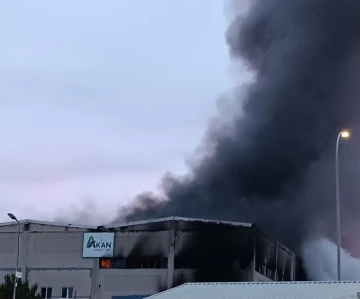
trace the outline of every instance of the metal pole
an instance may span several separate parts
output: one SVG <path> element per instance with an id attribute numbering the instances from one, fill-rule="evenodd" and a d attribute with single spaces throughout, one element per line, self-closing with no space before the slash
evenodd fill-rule
<path id="1" fill-rule="evenodd" d="M 336 147 L 335 166 L 336 176 L 336 227 L 337 249 L 337 281 L 341 281 L 341 257 L 340 253 L 341 245 L 341 216 L 340 203 L 339 172 L 339 143 L 341 138 L 342 132 L 340 132 L 337 138 Z"/>
<path id="2" fill-rule="evenodd" d="M 13 295 L 13 299 L 16 299 L 16 290 L 18 281 L 16 275 L 18 271 L 19 265 L 19 260 L 20 242 L 20 237 L 21 229 L 20 224 L 18 220 L 16 220 L 16 221 L 18 225 L 17 245 L 17 249 L 16 264 L 15 278 L 14 283 Z"/>

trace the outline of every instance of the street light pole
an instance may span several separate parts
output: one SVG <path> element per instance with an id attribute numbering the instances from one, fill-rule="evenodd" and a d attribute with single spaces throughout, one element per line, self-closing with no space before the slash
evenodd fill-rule
<path id="1" fill-rule="evenodd" d="M 13 295 L 12 299 L 16 299 L 17 278 L 17 277 L 19 265 L 19 259 L 20 243 L 20 239 L 21 229 L 20 224 L 17 218 L 11 213 L 6 214 L 13 220 L 17 222 L 18 227 L 17 244 L 17 249 L 16 262 L 16 266 L 14 282 Z"/>
<path id="2" fill-rule="evenodd" d="M 341 253 L 340 255 L 341 247 L 341 211 L 340 202 L 339 169 L 339 147 L 340 139 L 346 139 L 350 137 L 350 132 L 348 131 L 341 131 L 338 135 L 336 145 L 335 167 L 336 190 L 336 227 L 337 249 L 337 281 L 341 281 Z"/>

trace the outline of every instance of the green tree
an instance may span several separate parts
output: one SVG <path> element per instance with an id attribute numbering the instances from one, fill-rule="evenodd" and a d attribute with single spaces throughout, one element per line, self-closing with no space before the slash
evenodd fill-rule
<path id="1" fill-rule="evenodd" d="M 41 297 L 39 293 L 39 288 L 38 284 L 35 284 L 31 285 L 28 280 L 24 280 L 18 279 L 18 282 L 16 292 L 16 299 L 41 299 Z M 7 275 L 4 277 L 4 281 L 0 284 L 0 299 L 12 299 L 13 293 L 14 283 L 15 279 L 15 275 Z"/>

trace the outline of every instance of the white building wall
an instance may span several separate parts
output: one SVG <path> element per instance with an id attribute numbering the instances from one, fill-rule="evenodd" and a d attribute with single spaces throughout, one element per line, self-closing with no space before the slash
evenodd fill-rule
<path id="1" fill-rule="evenodd" d="M 24 277 L 29 279 L 31 283 L 37 283 L 40 287 L 52 287 L 52 298 L 61 298 L 61 287 L 73 287 L 77 298 L 90 298 L 91 292 L 91 276 L 93 269 L 93 261 L 88 259 L 82 259 L 82 241 L 84 229 L 78 228 L 69 228 L 62 226 L 34 224 L 21 224 L 19 265 Z M 0 226 L 0 280 L 7 274 L 14 273 L 16 261 L 18 225 Z"/>
<path id="2" fill-rule="evenodd" d="M 3 270 L 8 270 L 8 271 L 15 268 L 16 261 L 17 245 L 17 234 L 11 232 L 8 232 L 4 233 L 0 233 L 0 270 L 5 271 Z"/>
<path id="3" fill-rule="evenodd" d="M 28 273 L 28 278 L 31 283 L 38 283 L 42 287 L 52 287 L 52 298 L 61 298 L 61 289 L 64 287 L 73 287 L 76 294 L 76 298 L 91 298 L 91 269 L 85 270 L 76 270 L 54 269 L 51 270 L 47 269 L 30 269 Z"/>
<path id="4" fill-rule="evenodd" d="M 27 256 L 28 260 L 27 265 L 30 268 L 55 268 L 59 267 L 64 268 L 92 268 L 92 263 L 91 259 L 82 259 L 82 250 L 83 232 L 30 232 L 29 236 L 27 252 Z"/>
<path id="5" fill-rule="evenodd" d="M 260 273 L 255 271 L 253 277 L 253 281 L 256 282 L 270 282 L 273 281 L 269 278 Z"/>
<path id="6" fill-rule="evenodd" d="M 181 278 L 187 281 L 192 281 L 193 270 L 185 269 L 174 269 L 174 256 L 183 249 L 185 239 L 191 232 L 174 231 L 170 226 L 167 230 L 155 231 L 137 231 L 135 227 L 130 231 L 116 231 L 114 256 L 122 256 L 126 257 L 130 255 L 153 256 L 168 257 L 168 269 L 98 269 L 99 264 L 97 259 L 82 259 L 82 251 L 83 233 L 88 230 L 84 228 L 68 227 L 56 225 L 46 225 L 37 223 L 21 224 L 20 253 L 20 264 L 24 277 L 28 278 L 31 283 L 38 283 L 40 287 L 53 287 L 52 297 L 56 299 L 61 298 L 61 287 L 73 287 L 77 298 L 84 299 L 109 299 L 113 296 L 144 295 L 150 295 L 170 287 Z M 0 280 L 5 275 L 14 271 L 16 261 L 17 239 L 18 225 L 8 225 L 0 227 Z M 249 280 L 260 281 L 270 281 L 266 277 L 258 273 L 249 273 Z"/>
<path id="7" fill-rule="evenodd" d="M 163 231 L 159 231 L 153 232 L 149 231 L 127 232 L 116 232 L 115 239 L 115 247 L 114 252 L 115 256 L 127 256 L 132 253 L 136 253 L 136 251 L 144 255 L 163 255 L 167 256 L 169 248 L 170 236 L 170 231 L 167 230 Z"/>
<path id="8" fill-rule="evenodd" d="M 67 230 L 50 227 L 34 226 L 30 227 L 37 231 L 21 232 L 21 247 L 24 253 L 19 263 L 24 265 L 23 272 L 32 283 L 38 283 L 40 287 L 53 287 L 53 298 L 60 298 L 62 287 L 73 287 L 78 298 L 109 299 L 113 296 L 142 295 L 148 295 L 156 293 L 167 285 L 168 269 L 98 269 L 98 259 L 82 259 L 82 252 L 83 232 L 75 229 Z M 167 256 L 170 234 L 168 230 L 158 232 L 117 232 L 115 239 L 115 256 L 120 255 L 127 256 L 131 254 L 151 255 L 160 255 Z M 7 236 L 13 238 L 13 243 L 9 245 L 8 252 L 13 252 L 16 247 L 16 233 L 0 233 L 0 238 Z M 9 263 L 9 268 L 13 268 L 15 264 L 15 257 Z"/>
<path id="9" fill-rule="evenodd" d="M 91 276 L 93 269 L 93 259 L 82 259 L 82 246 L 83 232 L 69 231 L 65 232 L 61 231 L 45 232 L 32 232 L 28 233 L 27 263 L 26 268 L 27 277 L 33 283 L 37 283 L 42 287 L 53 287 L 53 298 L 61 298 L 61 287 L 73 287 L 77 298 L 90 298 L 91 294 Z"/>
<path id="10" fill-rule="evenodd" d="M 99 294 L 101 299 L 110 299 L 113 296 L 146 295 L 158 293 L 162 286 L 166 286 L 167 274 L 167 269 L 121 269 L 115 269 L 113 270 L 100 270 L 100 278 L 99 282 L 100 286 Z"/>
<path id="11" fill-rule="evenodd" d="M 169 269 L 99 269 L 99 285 L 98 296 L 102 299 L 109 299 L 113 296 L 147 295 L 153 294 L 158 292 L 166 287 L 168 282 L 168 275 L 173 276 L 173 268 L 169 274 Z M 169 257 L 169 248 L 172 234 L 170 230 L 152 232 L 150 231 L 117 232 L 115 238 L 115 248 L 114 252 L 115 256 L 120 256 L 124 257 L 141 255 L 142 256 L 155 256 Z"/>

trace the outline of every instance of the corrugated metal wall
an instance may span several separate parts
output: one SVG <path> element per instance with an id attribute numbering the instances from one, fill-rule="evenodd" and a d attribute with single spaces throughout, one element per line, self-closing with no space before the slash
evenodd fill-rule
<path id="1" fill-rule="evenodd" d="M 112 299 L 142 299 L 147 297 L 149 296 L 142 296 L 132 295 L 130 296 L 112 296 Z"/>

